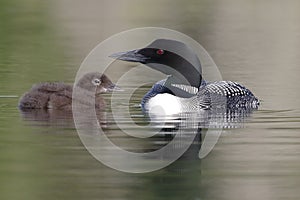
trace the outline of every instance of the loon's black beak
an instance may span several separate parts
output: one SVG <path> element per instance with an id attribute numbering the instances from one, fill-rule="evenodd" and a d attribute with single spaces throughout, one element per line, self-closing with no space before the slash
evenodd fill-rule
<path id="1" fill-rule="evenodd" d="M 133 50 L 125 52 L 121 52 L 115 53 L 109 56 L 109 57 L 114 58 L 118 60 L 133 62 L 136 62 L 145 63 L 149 58 L 139 53 L 138 54 L 139 50 L 140 49 L 135 49 L 137 50 Z"/>

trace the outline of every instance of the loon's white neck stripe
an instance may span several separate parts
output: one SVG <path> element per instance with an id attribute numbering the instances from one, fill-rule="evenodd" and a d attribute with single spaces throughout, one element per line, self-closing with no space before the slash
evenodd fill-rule
<path id="1" fill-rule="evenodd" d="M 171 85 L 180 89 L 191 94 L 197 94 L 198 92 L 198 88 L 188 85 L 180 84 L 171 84 Z"/>

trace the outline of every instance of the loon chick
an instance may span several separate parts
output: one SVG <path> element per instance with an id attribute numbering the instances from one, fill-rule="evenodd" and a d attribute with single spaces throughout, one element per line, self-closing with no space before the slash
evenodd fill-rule
<path id="1" fill-rule="evenodd" d="M 26 93 L 22 96 L 19 102 L 19 107 L 21 110 L 32 109 L 45 109 L 68 110 L 72 110 L 72 100 L 73 86 L 60 82 L 46 82 L 44 83 L 36 84 Z M 84 98 L 95 97 L 95 108 L 99 109 L 103 109 L 105 105 L 104 99 L 97 94 L 109 92 L 116 90 L 119 88 L 104 74 L 97 72 L 91 72 L 86 74 L 80 79 L 76 85 L 79 90 L 80 90 L 84 96 Z M 88 102 L 83 99 L 77 100 L 84 104 Z"/>
<path id="2" fill-rule="evenodd" d="M 148 112 L 150 107 L 161 106 L 167 114 L 173 114 L 201 109 L 206 109 L 220 107 L 225 107 L 229 109 L 239 108 L 258 109 L 259 101 L 249 89 L 235 82 L 229 81 L 219 81 L 207 83 L 202 79 L 202 69 L 201 64 L 196 54 L 185 44 L 176 40 L 164 39 L 157 39 L 144 48 L 112 54 L 110 57 L 120 60 L 142 63 L 151 68 L 159 71 L 165 74 L 169 75 L 167 79 L 157 82 L 147 94 L 143 98 L 141 104 L 144 112 Z M 167 96 L 166 101 L 163 101 L 163 95 Z"/>

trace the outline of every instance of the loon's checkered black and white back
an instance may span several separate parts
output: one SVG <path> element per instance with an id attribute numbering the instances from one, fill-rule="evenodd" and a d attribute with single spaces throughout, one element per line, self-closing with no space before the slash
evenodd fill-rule
<path id="1" fill-rule="evenodd" d="M 180 89 L 184 92 L 188 92 L 193 96 L 190 98 L 186 98 L 176 97 L 181 105 L 183 112 L 191 112 L 203 109 L 212 109 L 217 108 L 228 109 L 232 111 L 238 109 L 242 109 L 253 110 L 257 109 L 259 105 L 259 101 L 253 94 L 250 90 L 243 86 L 235 82 L 231 81 L 222 81 L 208 82 L 203 81 L 199 89 L 195 88 L 191 89 L 191 86 L 171 84 L 171 85 Z M 162 80 L 153 85 L 153 86 L 143 98 L 141 104 L 143 111 L 147 112 L 148 108 L 147 104 L 149 100 L 159 94 L 167 93 L 169 94 L 173 94 L 171 90 L 165 86 L 166 80 Z"/>
<path id="2" fill-rule="evenodd" d="M 243 86 L 238 83 L 231 81 L 218 81 L 214 82 L 204 83 L 199 89 L 197 96 L 197 100 L 201 106 L 207 108 L 225 106 L 230 109 L 239 108 L 250 108 L 255 109 L 259 106 L 259 101 L 253 94 L 250 90 Z"/>

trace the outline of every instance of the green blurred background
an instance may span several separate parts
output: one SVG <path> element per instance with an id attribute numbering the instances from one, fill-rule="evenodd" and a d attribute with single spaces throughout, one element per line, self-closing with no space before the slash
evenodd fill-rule
<path id="1" fill-rule="evenodd" d="M 112 1 L 96 0 L 53 0 L 49 1 L 35 0 L 0 0 L 0 199 L 231 199 L 299 199 L 300 139 L 300 86 L 299 82 L 300 62 L 300 2 L 296 0 L 283 1 L 259 0 L 189 0 L 185 1 L 173 0 L 116 0 Z M 185 33 L 199 42 L 210 54 L 219 68 L 224 79 L 238 81 L 248 86 L 262 101 L 262 107 L 245 126 L 245 129 L 231 130 L 229 135 L 223 136 L 210 156 L 201 161 L 180 162 L 160 171 L 141 175 L 126 174 L 109 169 L 92 158 L 81 144 L 70 119 L 64 120 L 32 121 L 24 119 L 17 108 L 18 98 L 35 83 L 46 81 L 63 81 L 72 83 L 80 64 L 88 53 L 100 42 L 114 34 L 128 29 L 147 26 L 155 26 L 169 28 Z"/>

